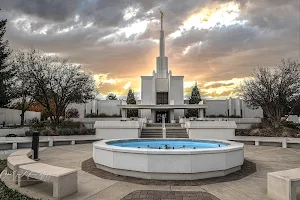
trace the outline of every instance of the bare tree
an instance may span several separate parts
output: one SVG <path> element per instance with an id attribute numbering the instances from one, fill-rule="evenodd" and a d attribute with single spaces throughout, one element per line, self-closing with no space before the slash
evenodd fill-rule
<path id="1" fill-rule="evenodd" d="M 33 103 L 33 99 L 30 95 L 30 90 L 31 86 L 28 82 L 24 75 L 26 72 L 26 67 L 28 64 L 28 60 L 29 54 L 33 52 L 31 51 L 23 51 L 17 50 L 12 53 L 10 57 L 10 65 L 12 66 L 12 70 L 14 75 L 11 81 L 12 88 L 9 92 L 10 95 L 12 99 L 12 107 L 21 110 L 21 125 L 24 125 L 25 117 L 25 113 Z"/>
<path id="2" fill-rule="evenodd" d="M 50 115 L 51 120 L 55 123 L 59 125 L 59 118 L 64 115 L 67 106 L 72 103 L 84 103 L 88 100 L 94 98 L 94 81 L 91 75 L 83 71 L 80 65 L 74 64 L 66 60 L 62 60 L 57 57 L 52 57 L 41 53 L 33 49 L 29 49 L 27 55 L 27 64 L 24 68 L 24 79 L 26 80 L 26 84 L 30 85 L 29 93 L 32 98 L 46 108 Z"/>
<path id="3" fill-rule="evenodd" d="M 240 89 L 241 96 L 248 106 L 254 107 L 261 107 L 263 110 L 265 116 L 269 119 L 271 123 L 274 127 L 278 127 L 281 118 L 284 112 L 285 108 L 294 109 L 295 105 L 294 102 L 298 102 L 300 99 L 300 65 L 297 61 L 293 61 L 289 60 L 288 61 L 282 60 L 282 64 L 273 70 L 266 68 L 259 67 L 253 74 L 253 78 L 249 80 L 245 80 Z"/>

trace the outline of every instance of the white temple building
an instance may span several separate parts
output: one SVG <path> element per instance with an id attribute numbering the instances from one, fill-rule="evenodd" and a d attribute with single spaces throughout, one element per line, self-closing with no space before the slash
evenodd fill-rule
<path id="1" fill-rule="evenodd" d="M 156 58 L 156 71 L 153 71 L 153 76 L 141 76 L 141 105 L 121 105 L 119 106 L 122 112 L 122 118 L 126 118 L 127 109 L 137 109 L 141 110 L 140 112 L 141 118 L 146 118 L 155 122 L 162 122 L 162 116 L 166 116 L 165 117 L 166 122 L 171 122 L 180 118 L 184 116 L 184 109 L 188 109 L 191 108 L 200 110 L 198 116 L 203 119 L 204 115 L 204 110 L 208 106 L 201 104 L 184 104 L 184 76 L 173 76 L 171 71 L 169 71 L 168 66 L 168 57 L 165 56 L 165 39 L 163 27 L 163 13 L 161 19 L 161 27 L 160 34 L 159 57 Z"/>
<path id="2" fill-rule="evenodd" d="M 137 104 L 133 104 L 127 105 L 125 100 L 93 100 L 85 104 L 72 104 L 67 107 L 70 108 L 77 108 L 80 114 L 80 118 L 84 118 L 88 114 L 104 114 L 117 117 L 121 115 L 123 118 L 127 118 L 127 109 L 139 109 L 139 118 L 146 118 L 153 123 L 161 123 L 164 115 L 167 123 L 174 123 L 185 116 L 186 109 L 198 109 L 198 118 L 223 116 L 224 117 L 232 117 L 230 116 L 245 118 L 262 118 L 263 116 L 262 108 L 254 109 L 249 108 L 240 98 L 231 98 L 223 100 L 209 100 L 205 99 L 199 104 L 188 104 L 188 101 L 184 100 L 184 76 L 173 76 L 168 66 L 168 58 L 165 54 L 165 39 L 163 25 L 163 14 L 161 20 L 161 24 L 159 48 L 159 57 L 156 58 L 156 71 L 153 71 L 152 76 L 141 76 L 141 100 L 137 100 Z"/>

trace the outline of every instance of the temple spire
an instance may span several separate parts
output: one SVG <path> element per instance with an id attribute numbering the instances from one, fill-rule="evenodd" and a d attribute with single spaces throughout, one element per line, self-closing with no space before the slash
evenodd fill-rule
<path id="1" fill-rule="evenodd" d="M 161 31 L 163 31 L 163 21 L 164 13 L 159 9 L 160 10 L 161 18 Z"/>
<path id="2" fill-rule="evenodd" d="M 165 57 L 165 39 L 163 25 L 164 14 L 159 8 L 160 13 L 161 25 L 160 35 L 159 52 L 159 57 L 157 57 L 157 68 L 156 73 L 157 71 L 157 77 L 160 78 L 167 78 L 168 76 L 168 59 L 169 58 Z"/>
<path id="3" fill-rule="evenodd" d="M 160 39 L 160 57 L 163 59 L 165 56 L 165 40 L 164 36 L 163 23 L 164 14 L 160 9 L 161 20 L 161 24 Z"/>

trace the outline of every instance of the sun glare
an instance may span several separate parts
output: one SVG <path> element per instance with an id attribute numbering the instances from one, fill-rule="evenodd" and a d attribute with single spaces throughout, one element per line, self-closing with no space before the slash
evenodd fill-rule
<path id="1" fill-rule="evenodd" d="M 131 86 L 131 82 L 127 82 L 124 86 L 123 89 L 127 89 L 126 90 L 130 88 Z"/>
<path id="2" fill-rule="evenodd" d="M 171 37 L 175 38 L 181 36 L 184 31 L 194 29 L 192 28 L 199 29 L 209 29 L 218 26 L 229 26 L 235 24 L 241 24 L 245 23 L 245 22 L 238 19 L 238 18 L 240 14 L 240 9 L 238 4 L 234 2 L 230 2 L 220 5 L 216 5 L 202 9 L 201 11 L 189 17 L 178 30 L 171 34 Z"/>
<path id="3" fill-rule="evenodd" d="M 147 27 L 147 26 L 149 22 L 145 20 L 141 21 L 138 20 L 138 21 L 128 26 L 123 28 L 118 31 L 119 34 L 125 33 L 125 34 L 128 39 L 131 35 L 144 33 L 146 31 Z"/>
<path id="4" fill-rule="evenodd" d="M 129 8 L 125 9 L 123 19 L 125 20 L 129 20 L 137 15 L 137 14 L 139 10 L 139 8 L 127 7 Z"/>

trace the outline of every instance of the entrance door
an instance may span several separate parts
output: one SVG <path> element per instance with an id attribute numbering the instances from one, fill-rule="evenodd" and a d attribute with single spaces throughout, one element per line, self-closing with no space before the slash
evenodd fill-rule
<path id="1" fill-rule="evenodd" d="M 162 123 L 163 115 L 165 115 L 165 123 L 169 123 L 169 111 L 156 111 L 156 123 Z"/>

